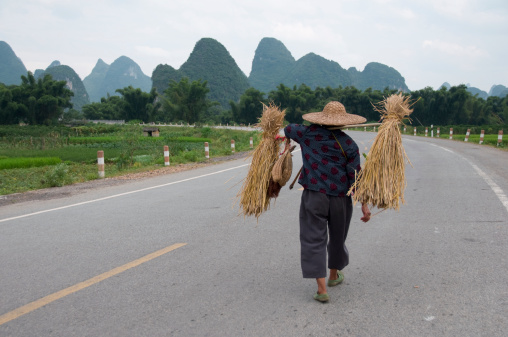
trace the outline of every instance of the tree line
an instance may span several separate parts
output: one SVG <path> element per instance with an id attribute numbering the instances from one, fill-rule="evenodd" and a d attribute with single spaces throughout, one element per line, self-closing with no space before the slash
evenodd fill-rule
<path id="1" fill-rule="evenodd" d="M 20 123 L 49 125 L 72 119 L 118 120 L 146 122 L 216 124 L 222 123 L 253 124 L 257 123 L 263 109 L 263 104 L 273 103 L 286 110 L 286 118 L 288 122 L 301 123 L 303 114 L 321 110 L 330 101 L 339 101 L 344 104 L 348 112 L 366 117 L 368 121 L 379 121 L 379 115 L 372 106 L 397 91 L 386 88 L 382 91 L 369 88 L 363 91 L 351 86 L 334 88 L 329 87 L 312 89 L 305 84 L 291 87 L 281 84 L 275 90 L 265 93 L 253 88 L 247 89 L 241 96 L 238 102 L 229 101 L 230 110 L 223 110 L 218 103 L 208 98 L 209 89 L 207 81 L 182 79 L 178 82 L 172 80 L 164 92 L 159 94 L 154 87 L 149 93 L 131 86 L 115 90 L 118 95 L 103 97 L 100 102 L 84 105 L 81 113 L 73 110 L 70 100 L 74 93 L 65 87 L 65 81 L 54 81 L 49 74 L 38 80 L 29 72 L 27 76 L 23 76 L 21 85 L 6 86 L 0 83 L 0 124 L 16 124 Z M 465 85 L 460 85 L 449 88 L 443 87 L 436 91 L 429 87 L 408 93 L 414 103 L 414 111 L 411 117 L 417 125 L 501 125 L 508 124 L 508 97 L 489 96 L 486 100 L 470 93 Z"/>
<path id="2" fill-rule="evenodd" d="M 290 122 L 299 123 L 303 122 L 301 115 L 310 112 L 321 111 L 328 101 L 338 101 L 344 104 L 348 113 L 358 114 L 373 122 L 380 119 L 379 113 L 374 110 L 372 106 L 398 91 L 386 88 L 382 91 L 369 88 L 363 91 L 351 86 L 335 88 L 318 88 L 314 90 L 303 84 L 298 87 L 291 88 L 281 84 L 275 90 L 270 92 L 266 98 L 264 94 L 252 88 L 248 89 L 242 96 L 238 103 L 230 102 L 232 119 L 239 123 L 255 123 L 262 110 L 262 103 L 272 102 L 286 109 L 286 119 Z M 486 100 L 470 93 L 465 85 L 460 85 L 449 88 L 443 87 L 438 90 L 434 90 L 429 87 L 408 93 L 410 95 L 414 110 L 410 117 L 418 125 L 503 125 L 508 124 L 508 95 L 502 98 L 495 96 L 490 96 Z"/>

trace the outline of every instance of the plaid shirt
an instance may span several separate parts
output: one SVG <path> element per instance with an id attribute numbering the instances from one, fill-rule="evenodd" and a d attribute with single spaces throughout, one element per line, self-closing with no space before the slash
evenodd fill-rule
<path id="1" fill-rule="evenodd" d="M 290 124 L 284 128 L 285 136 L 295 141 L 300 144 L 303 162 L 303 168 L 298 182 L 306 189 L 320 192 L 333 196 L 345 196 L 355 179 L 355 172 L 361 171 L 359 150 L 357 145 L 352 138 L 340 130 L 330 130 L 315 124 L 308 126 L 296 124 Z M 340 142 L 340 146 L 337 142 L 336 138 Z M 344 157 L 343 150 L 347 157 Z"/>

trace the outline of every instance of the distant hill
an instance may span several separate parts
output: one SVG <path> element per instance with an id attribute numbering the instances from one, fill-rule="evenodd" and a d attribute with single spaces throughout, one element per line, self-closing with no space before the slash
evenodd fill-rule
<path id="1" fill-rule="evenodd" d="M 489 97 L 488 93 L 478 88 L 474 87 L 472 87 L 468 86 L 467 90 L 474 96 L 477 95 L 481 98 L 485 100 Z"/>
<path id="2" fill-rule="evenodd" d="M 467 91 L 471 93 L 474 97 L 474 95 L 478 95 L 478 97 L 486 100 L 491 94 L 484 91 L 478 88 L 474 87 L 472 87 L 468 84 L 466 84 L 467 88 Z M 443 87 L 447 88 L 448 90 L 452 87 L 451 86 L 448 82 L 444 82 L 441 86 L 440 88 Z"/>
<path id="3" fill-rule="evenodd" d="M 409 90 L 405 82 L 405 80 L 397 70 L 392 67 L 376 62 L 371 62 L 367 64 L 362 72 L 357 72 L 356 69 L 352 70 L 351 68 L 347 71 L 351 74 L 354 73 L 352 85 L 361 90 L 364 90 L 368 88 L 383 90 L 387 87 L 393 89 L 408 92 Z"/>
<path id="4" fill-rule="evenodd" d="M 197 80 L 207 81 L 209 90 L 209 98 L 213 101 L 217 101 L 221 104 L 223 108 L 228 108 L 230 99 L 237 102 L 242 94 L 249 88 L 249 83 L 247 77 L 241 70 L 224 46 L 215 40 L 210 38 L 203 38 L 197 42 L 192 52 L 186 62 L 177 70 L 167 65 L 159 65 L 154 71 L 152 75 L 154 79 L 154 86 L 160 94 L 167 88 L 171 80 L 179 81 L 181 78 L 186 77 L 192 81 Z"/>
<path id="5" fill-rule="evenodd" d="M 83 79 L 83 83 L 89 95 L 91 102 L 99 102 L 102 96 L 100 91 L 102 84 L 104 80 L 109 67 L 103 60 L 99 58 L 95 66 L 90 74 Z"/>
<path id="6" fill-rule="evenodd" d="M 341 67 L 339 63 L 324 58 L 311 52 L 296 61 L 281 41 L 273 38 L 262 38 L 256 50 L 249 79 L 251 85 L 257 89 L 266 93 L 275 89 L 281 83 L 290 86 L 305 84 L 313 89 L 317 87 L 325 87 L 354 86 L 359 89 L 364 90 L 370 87 L 381 90 L 387 87 L 398 90 L 409 91 L 404 79 L 398 71 L 380 63 L 373 62 L 368 64 L 363 71 L 359 71 L 355 68 L 345 69 Z"/>
<path id="7" fill-rule="evenodd" d="M 166 64 L 159 64 L 154 70 L 152 74 L 152 79 L 153 87 L 155 87 L 158 93 L 162 95 L 169 85 L 170 81 L 174 80 L 174 81 L 178 82 L 181 78 L 181 73 L 177 70 L 170 66 Z"/>
<path id="8" fill-rule="evenodd" d="M 251 86 L 265 93 L 267 93 L 277 87 L 279 84 L 284 82 L 286 76 L 294 66 L 296 61 L 283 43 L 276 39 L 272 38 L 263 38 L 258 45 L 252 63 L 251 73 L 248 78 Z"/>
<path id="9" fill-rule="evenodd" d="M 108 95 L 119 95 L 114 91 L 130 86 L 135 88 L 139 88 L 143 91 L 148 92 L 151 90 L 152 84 L 151 78 L 144 74 L 138 64 L 131 59 L 125 56 L 121 56 L 110 65 L 106 65 L 100 58 L 91 73 L 83 81 L 85 86 L 90 93 L 90 100 L 93 102 L 99 102 L 102 97 L 106 97 Z"/>
<path id="10" fill-rule="evenodd" d="M 4 41 L 0 41 L 0 82 L 9 85 L 17 85 L 21 84 L 21 76 L 27 76 L 27 70 L 23 63 L 16 55 L 10 46 Z"/>
<path id="11" fill-rule="evenodd" d="M 504 96 L 508 95 L 508 88 L 503 85 L 495 85 L 490 89 L 489 94 L 491 96 L 506 97 Z"/>
<path id="12" fill-rule="evenodd" d="M 60 61 L 56 60 L 54 60 L 48 67 L 47 69 L 52 67 L 56 67 L 61 65 Z"/>
<path id="13" fill-rule="evenodd" d="M 331 61 L 313 53 L 309 53 L 296 61 L 290 70 L 286 72 L 283 81 L 284 84 L 290 86 L 304 84 L 312 88 L 329 86 L 333 88 L 350 85 L 353 83 L 348 72 L 340 66 L 337 62 Z M 272 88 L 269 90 L 273 90 L 277 88 Z"/>
<path id="14" fill-rule="evenodd" d="M 60 61 L 54 61 L 46 70 L 42 72 L 38 72 L 39 77 L 36 78 L 45 76 L 47 74 L 51 75 L 54 80 L 61 81 L 66 81 L 66 85 L 75 95 L 70 99 L 74 109 L 81 111 L 82 106 L 90 103 L 89 96 L 82 81 L 77 73 L 70 67 L 66 65 L 60 65 Z"/>

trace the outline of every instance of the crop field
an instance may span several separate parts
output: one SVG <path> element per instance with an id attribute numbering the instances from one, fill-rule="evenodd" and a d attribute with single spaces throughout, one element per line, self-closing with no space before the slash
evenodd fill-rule
<path id="1" fill-rule="evenodd" d="M 253 137 L 254 146 L 258 145 L 260 133 L 256 131 L 243 131 L 205 127 L 187 127 L 159 126 L 160 133 L 159 137 L 147 137 L 143 135 L 143 126 L 135 125 L 105 125 L 99 124 L 76 127 L 14 126 L 0 126 L 0 195 L 23 192 L 36 189 L 65 185 L 98 179 L 97 154 L 99 150 L 104 151 L 106 177 L 112 177 L 134 172 L 150 171 L 164 166 L 164 145 L 169 147 L 171 165 L 206 161 L 204 143 L 209 142 L 209 154 L 211 158 L 231 155 L 231 140 L 235 141 L 236 152 L 250 151 L 250 137 Z M 503 142 L 498 146 L 498 128 L 485 128 L 484 146 L 497 146 L 502 149 L 508 148 L 508 135 L 504 136 Z M 467 127 L 454 127 L 453 141 L 464 141 Z M 472 128 L 468 141 L 478 145 L 481 127 Z M 449 127 L 440 127 L 440 138 L 449 139 Z M 425 128 L 420 126 L 417 130 L 417 136 L 425 136 Z M 405 134 L 413 135 L 413 126 L 408 126 Z M 434 137 L 437 137 L 437 129 L 434 127 Z M 363 132 L 364 127 L 355 129 Z M 429 127 L 428 138 L 432 134 Z"/>
<path id="2" fill-rule="evenodd" d="M 97 152 L 103 150 L 107 178 L 128 173 L 152 170 L 164 166 L 164 146 L 168 146 L 171 165 L 206 161 L 204 143 L 209 142 L 209 154 L 210 158 L 226 156 L 232 153 L 231 140 L 235 140 L 235 152 L 250 151 L 250 137 L 253 137 L 254 145 L 258 142 L 259 133 L 255 131 L 243 131 L 202 127 L 159 127 L 160 133 L 159 137 L 148 137 L 143 135 L 143 126 L 135 125 L 109 126 L 105 124 L 76 127 L 10 126 L 0 126 L 0 195 L 8 194 L 49 187 L 59 186 L 98 179 Z"/>

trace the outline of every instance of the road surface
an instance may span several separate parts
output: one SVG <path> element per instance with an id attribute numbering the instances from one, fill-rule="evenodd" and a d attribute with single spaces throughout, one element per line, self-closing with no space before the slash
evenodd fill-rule
<path id="1" fill-rule="evenodd" d="M 298 211 L 301 192 L 297 184 L 293 190 L 284 187 L 279 197 L 258 220 L 241 216 L 235 198 L 248 169 L 248 161 L 236 160 L 183 172 L 89 190 L 64 198 L 19 203 L 0 207 L 0 336 L 434 336 L 505 336 L 508 326 L 508 152 L 474 144 L 429 138 L 404 136 L 404 146 L 413 166 L 407 166 L 406 204 L 398 211 L 389 210 L 376 214 L 367 225 L 360 221 L 360 207 L 356 204 L 347 243 L 350 254 L 350 265 L 344 269 L 345 283 L 329 290 L 331 301 L 325 305 L 314 301 L 315 281 L 302 279 L 299 261 Z M 371 145 L 375 133 L 350 132 L 363 153 Z M 300 151 L 294 155 L 294 174 L 301 165 Z"/>

